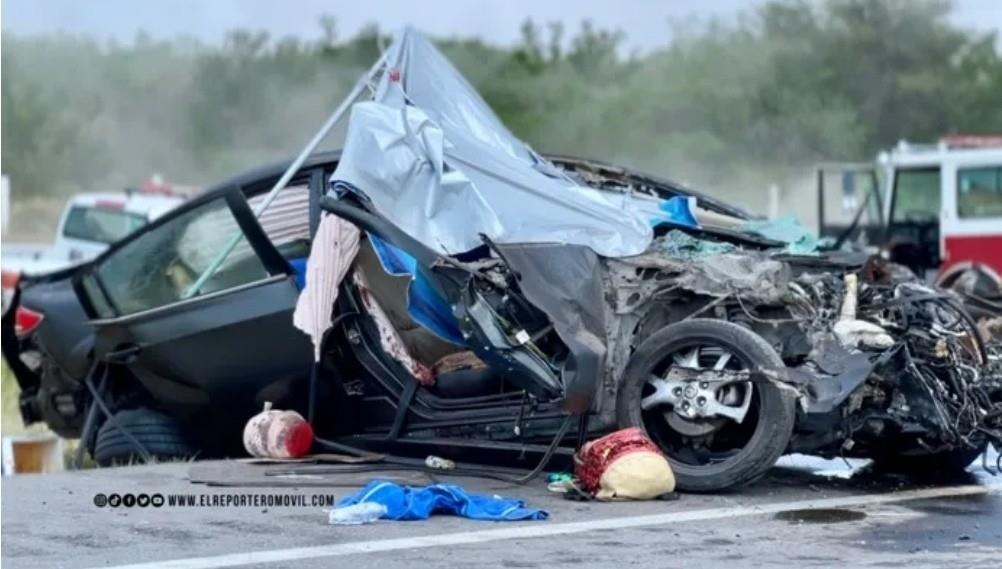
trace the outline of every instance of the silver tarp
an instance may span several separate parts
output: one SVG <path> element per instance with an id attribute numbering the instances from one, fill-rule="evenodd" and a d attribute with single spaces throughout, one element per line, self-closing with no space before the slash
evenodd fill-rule
<path id="1" fill-rule="evenodd" d="M 482 245 L 481 232 L 499 243 L 557 243 L 586 246 L 602 256 L 617 257 L 640 254 L 652 240 L 651 220 L 659 205 L 655 201 L 612 195 L 576 184 L 511 133 L 466 80 L 422 35 L 410 29 L 398 35 L 386 54 L 386 70 L 382 73 L 372 101 L 353 105 L 344 150 L 333 180 L 349 184 L 370 200 L 378 212 L 413 237 L 442 254 L 458 254 Z"/>

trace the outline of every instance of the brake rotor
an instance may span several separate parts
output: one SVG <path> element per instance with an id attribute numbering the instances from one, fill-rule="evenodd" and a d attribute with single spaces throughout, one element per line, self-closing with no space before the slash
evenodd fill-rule
<path id="1" fill-rule="evenodd" d="M 727 419 L 715 418 L 707 418 L 692 420 L 683 417 L 673 410 L 668 410 L 663 412 L 664 417 L 671 428 L 680 434 L 691 437 L 699 437 L 708 435 L 720 429 L 724 424 Z"/>

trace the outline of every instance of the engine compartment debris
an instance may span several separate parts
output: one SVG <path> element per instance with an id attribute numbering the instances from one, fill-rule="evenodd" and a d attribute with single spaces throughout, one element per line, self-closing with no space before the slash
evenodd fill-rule
<path id="1" fill-rule="evenodd" d="M 706 316 L 729 320 L 754 331 L 774 347 L 784 360 L 785 369 L 760 370 L 760 379 L 794 390 L 806 420 L 799 422 L 791 440 L 791 449 L 823 455 L 883 458 L 916 455 L 948 456 L 952 453 L 980 454 L 990 445 L 1002 446 L 1002 345 L 999 338 L 986 333 L 994 320 L 974 321 L 956 294 L 921 283 L 908 270 L 876 258 L 863 261 L 840 259 L 837 253 L 803 256 L 780 253 L 768 254 L 752 246 L 715 247 L 700 245 L 701 250 L 721 251 L 696 255 L 668 247 L 650 255 L 607 261 L 609 272 L 608 294 L 615 298 L 614 312 L 631 323 L 619 328 L 637 333 L 621 339 L 634 345 L 664 322 Z M 715 374 L 725 381 L 735 381 L 722 371 L 707 370 L 696 381 L 702 381 Z"/>

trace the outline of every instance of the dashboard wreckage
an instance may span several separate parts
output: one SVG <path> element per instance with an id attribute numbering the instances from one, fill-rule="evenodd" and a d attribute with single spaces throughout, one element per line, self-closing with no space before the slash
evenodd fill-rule
<path id="1" fill-rule="evenodd" d="M 25 348 L 56 352 L 44 328 L 14 338 L 9 315 L 4 318 L 4 353 L 22 384 L 22 415 L 38 419 L 38 399 L 61 393 L 83 401 L 61 425 L 108 461 L 136 452 L 119 433 L 145 408 L 133 438 L 167 453 L 209 449 L 212 437 L 238 441 L 240 427 L 267 400 L 308 413 L 319 434 L 348 444 L 456 456 L 470 450 L 504 450 L 534 454 L 572 450 L 571 420 L 579 420 L 578 441 L 625 427 L 641 427 L 667 455 L 680 491 L 721 491 L 754 482 L 786 452 L 865 458 L 904 470 L 963 470 L 991 445 L 1002 446 L 1002 341 L 985 319 L 977 323 L 954 293 L 927 286 L 902 266 L 851 252 L 817 250 L 803 234 L 778 240 L 769 223 L 683 186 L 594 161 L 543 157 L 510 133 L 459 73 L 421 35 L 406 29 L 262 200 L 276 170 L 213 190 L 71 274 L 23 282 L 15 302 L 45 313 L 44 301 L 72 289 L 92 325 L 69 344 L 86 360 L 51 381 L 19 360 Z M 134 271 L 144 284 L 106 282 L 125 273 L 102 271 L 134 243 L 212 202 L 221 195 L 249 245 L 211 239 L 209 250 Z M 307 186 L 312 227 L 305 270 L 295 260 L 298 249 L 276 239 L 266 209 L 291 180 Z M 343 154 L 310 157 L 317 142 L 349 108 L 350 118 Z M 136 302 L 159 277 L 157 303 Z M 82 421 L 83 409 L 98 417 L 95 400 L 110 418 Z M 207 340 L 207 359 L 190 352 Z M 303 393 L 309 377 L 309 404 L 293 395 Z M 368 88 L 372 100 L 351 104 Z M 195 242 L 176 230 L 176 242 Z"/>

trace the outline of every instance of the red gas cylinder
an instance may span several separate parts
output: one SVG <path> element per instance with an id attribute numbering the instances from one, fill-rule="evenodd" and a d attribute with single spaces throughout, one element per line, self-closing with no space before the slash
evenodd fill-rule
<path id="1" fill-rule="evenodd" d="M 245 448 L 250 455 L 259 458 L 297 458 L 308 454 L 311 448 L 313 439 L 313 428 L 298 412 L 287 410 L 271 410 L 272 402 L 266 402 L 263 411 L 250 419 L 244 428 L 243 439 Z"/>

